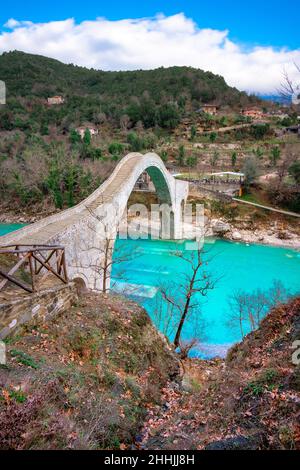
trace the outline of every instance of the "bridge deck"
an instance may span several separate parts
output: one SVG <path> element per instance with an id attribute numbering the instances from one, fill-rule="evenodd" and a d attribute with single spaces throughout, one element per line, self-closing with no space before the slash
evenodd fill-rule
<path id="1" fill-rule="evenodd" d="M 18 239 L 18 243 L 23 244 L 46 244 L 58 234 L 64 231 L 67 227 L 76 223 L 91 211 L 97 209 L 102 204 L 112 202 L 113 198 L 116 193 L 126 182 L 130 176 L 140 157 L 139 154 L 131 158 L 122 166 L 121 166 L 112 179 L 98 196 L 92 199 L 92 202 L 82 203 L 77 207 L 81 206 L 81 210 L 76 212 L 66 211 L 66 217 L 55 221 L 49 220 L 49 224 L 45 225 L 35 232 Z"/>

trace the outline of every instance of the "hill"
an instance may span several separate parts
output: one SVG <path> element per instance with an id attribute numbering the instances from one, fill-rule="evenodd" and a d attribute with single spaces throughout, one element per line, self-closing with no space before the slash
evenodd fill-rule
<path id="1" fill-rule="evenodd" d="M 8 110 L 18 117 L 30 113 L 31 119 L 59 125 L 63 119 L 71 124 L 76 118 L 80 121 L 89 121 L 99 124 L 99 113 L 103 114 L 114 123 L 119 126 L 120 117 L 124 114 L 128 115 L 133 126 L 140 120 L 147 129 L 156 125 L 163 127 L 174 127 L 185 112 L 195 110 L 203 103 L 214 103 L 225 106 L 243 106 L 257 101 L 256 97 L 250 97 L 227 85 L 223 77 L 189 67 L 181 67 L 159 68 L 155 70 L 142 70 L 123 72 L 105 72 L 66 64 L 44 57 L 15 51 L 0 55 L 0 79 L 6 82 L 8 99 Z M 42 107 L 43 100 L 52 95 L 63 95 L 66 101 L 64 106 L 55 111 Z M 11 128 L 19 127 L 11 120 Z"/>
<path id="2" fill-rule="evenodd" d="M 164 96 L 170 99 L 177 100 L 186 98 L 204 103 L 213 101 L 229 105 L 239 104 L 239 100 L 252 101 L 256 97 L 248 97 L 246 93 L 240 92 L 236 89 L 228 86 L 223 77 L 191 67 L 172 67 L 166 68 L 162 67 L 154 70 L 144 70 L 112 72 L 106 72 L 62 63 L 56 60 L 41 56 L 15 51 L 0 55 L 0 78 L 6 82 L 9 96 L 34 96 L 45 98 L 49 95 L 63 93 L 70 97 L 73 93 L 82 96 L 87 94 L 96 95 L 106 95 L 125 104 L 131 96 L 141 97 L 146 90 L 151 98 L 158 104 Z"/>

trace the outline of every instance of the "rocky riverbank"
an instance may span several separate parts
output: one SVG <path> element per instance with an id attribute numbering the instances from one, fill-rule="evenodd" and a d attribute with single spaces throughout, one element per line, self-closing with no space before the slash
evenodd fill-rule
<path id="1" fill-rule="evenodd" d="M 205 237 L 218 237 L 237 242 L 253 244 L 260 244 L 300 250 L 300 222 L 298 228 L 296 224 L 292 225 L 285 225 L 285 227 L 275 221 L 270 223 L 269 227 L 263 227 L 249 228 L 247 222 L 240 222 L 236 223 L 230 222 L 224 219 L 206 218 L 206 222 Z M 0 223 L 7 224 L 21 223 L 28 224 L 33 223 L 59 211 L 53 209 L 50 211 L 46 209 L 32 213 L 24 211 L 16 214 L 15 211 L 10 211 L 6 208 L 0 207 Z M 144 222 L 145 230 L 149 230 L 149 223 L 145 220 Z M 154 225 L 153 229 L 158 232 L 159 228 Z"/>
<path id="2" fill-rule="evenodd" d="M 5 224 L 27 224 L 34 223 L 44 218 L 52 215 L 60 211 L 52 207 L 46 207 L 45 206 L 41 207 L 35 206 L 29 209 L 18 210 L 14 208 L 10 208 L 9 206 L 5 205 L 0 205 L 0 223 Z"/>
<path id="3" fill-rule="evenodd" d="M 300 235 L 291 227 L 287 227 L 283 228 L 274 222 L 267 228 L 259 228 L 252 230 L 243 227 L 243 224 L 235 225 L 237 224 L 232 224 L 220 219 L 212 219 L 208 221 L 208 229 L 206 232 L 207 236 L 217 236 L 231 241 L 247 243 L 261 244 L 294 249 L 300 249 Z"/>

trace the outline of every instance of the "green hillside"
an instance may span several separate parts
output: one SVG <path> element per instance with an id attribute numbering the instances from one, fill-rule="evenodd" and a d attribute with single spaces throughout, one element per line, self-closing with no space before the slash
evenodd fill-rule
<path id="1" fill-rule="evenodd" d="M 15 212 L 25 206 L 32 208 L 33 212 L 71 206 L 83 199 L 108 177 L 119 159 L 130 151 L 160 151 L 161 146 L 169 139 L 173 130 L 178 128 L 185 118 L 199 119 L 198 108 L 204 103 L 213 103 L 236 111 L 257 99 L 228 86 L 223 78 L 208 72 L 187 67 L 172 67 L 146 71 L 104 72 L 66 64 L 44 57 L 15 51 L 0 55 L 0 80 L 5 81 L 7 89 L 7 104 L 0 107 L 0 201 L 10 209 L 13 203 Z M 76 128 L 88 125 L 96 127 L 99 131 L 98 135 L 82 139 Z M 64 105 L 47 106 L 47 98 L 60 94 L 64 99 Z"/>
<path id="2" fill-rule="evenodd" d="M 39 112 L 39 120 L 42 116 L 51 123 L 67 117 L 73 122 L 75 107 L 80 116 L 81 120 L 97 121 L 94 116 L 100 112 L 105 114 L 107 118 L 118 123 L 121 116 L 126 114 L 130 117 L 132 125 L 141 120 L 146 128 L 156 125 L 163 127 L 174 127 L 181 116 L 187 111 L 197 110 L 202 103 L 212 103 L 240 107 L 257 99 L 250 97 L 234 88 L 229 87 L 221 76 L 188 67 L 180 67 L 162 68 L 146 71 L 106 72 L 70 65 L 64 64 L 56 60 L 15 51 L 0 56 L 0 78 L 6 82 L 9 108 L 15 114 L 26 115 L 26 104 L 19 98 L 30 98 L 33 109 L 30 113 L 32 120 L 36 118 L 35 114 Z M 63 95 L 66 100 L 66 104 L 56 112 L 41 108 L 41 100 L 53 95 Z M 15 127 L 9 118 L 6 127 Z"/>

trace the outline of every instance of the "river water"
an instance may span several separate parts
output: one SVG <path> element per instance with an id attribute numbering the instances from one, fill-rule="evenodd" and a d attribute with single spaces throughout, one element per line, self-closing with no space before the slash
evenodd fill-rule
<path id="1" fill-rule="evenodd" d="M 208 239 L 205 245 L 203 270 L 216 281 L 215 287 L 204 297 L 199 294 L 195 295 L 195 307 L 184 326 L 182 339 L 188 341 L 195 337 L 198 342 L 192 350 L 191 356 L 211 358 L 219 355 L 223 357 L 230 346 L 241 339 L 241 333 L 237 323 L 231 319 L 230 297 L 238 290 L 252 292 L 257 289 L 269 290 L 275 281 L 280 281 L 292 296 L 300 291 L 300 253 L 292 250 L 260 245 L 248 245 L 220 240 Z M 171 312 L 167 302 L 163 300 L 159 290 L 162 286 L 178 302 L 184 280 L 184 275 L 189 273 L 188 264 L 177 256 L 180 251 L 186 256 L 191 256 L 191 252 L 187 250 L 186 242 L 171 242 L 155 240 L 117 240 L 114 255 L 116 259 L 133 252 L 132 258 L 113 267 L 111 286 L 113 290 L 130 296 L 145 308 L 158 328 L 173 339 L 178 315 L 176 308 Z M 0 236 L 21 228 L 23 224 L 0 224 Z M 250 331 L 250 327 L 246 324 L 245 331 Z"/>
<path id="2" fill-rule="evenodd" d="M 249 245 L 218 240 L 210 239 L 205 244 L 204 264 L 203 269 L 216 280 L 215 288 L 204 297 L 197 293 L 194 298 L 196 305 L 183 329 L 183 339 L 187 341 L 196 337 L 199 343 L 192 349 L 192 356 L 205 357 L 225 356 L 226 352 L 231 345 L 241 340 L 241 332 L 237 321 L 232 319 L 230 304 L 230 296 L 239 289 L 251 293 L 257 289 L 268 291 L 275 281 L 280 281 L 291 295 L 300 292 L 300 253 L 293 250 L 259 245 Z M 116 258 L 130 250 L 134 253 L 134 258 L 121 264 L 116 264 L 113 269 L 111 286 L 115 291 L 130 293 L 132 297 L 146 309 L 155 324 L 173 340 L 174 326 L 168 324 L 170 307 L 162 298 L 159 287 L 163 286 L 177 300 L 180 295 L 184 275 L 189 272 L 188 264 L 177 256 L 179 250 L 187 257 L 191 252 L 186 250 L 186 242 L 181 243 L 149 240 L 127 240 L 126 242 L 117 240 L 115 250 Z M 245 333 L 250 331 L 250 325 L 244 322 Z M 173 309 L 172 316 L 178 318 L 178 311 Z"/>

